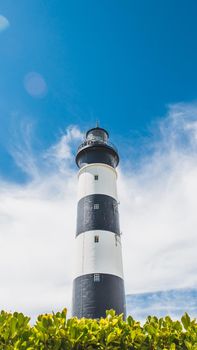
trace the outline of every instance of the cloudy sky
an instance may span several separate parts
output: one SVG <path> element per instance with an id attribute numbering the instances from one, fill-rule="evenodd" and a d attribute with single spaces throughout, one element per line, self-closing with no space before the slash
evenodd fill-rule
<path id="1" fill-rule="evenodd" d="M 109 131 L 112 140 L 119 149 L 121 160 L 118 172 L 118 184 L 126 293 L 131 294 L 181 288 L 197 288 L 196 260 L 197 234 L 197 106 L 196 97 L 197 85 L 196 2 L 171 1 L 161 2 L 159 8 L 156 1 L 125 2 L 113 1 L 86 2 L 77 1 L 61 4 L 51 0 L 46 3 L 40 0 L 13 2 L 7 0 L 2 2 L 0 10 L 0 237 L 1 244 L 0 265 L 0 307 L 9 310 L 20 310 L 34 317 L 39 313 L 59 309 L 67 305 L 70 310 L 74 251 L 74 241 L 76 216 L 77 172 L 74 159 L 77 146 L 83 138 L 85 130 L 95 125 L 96 120 Z"/>

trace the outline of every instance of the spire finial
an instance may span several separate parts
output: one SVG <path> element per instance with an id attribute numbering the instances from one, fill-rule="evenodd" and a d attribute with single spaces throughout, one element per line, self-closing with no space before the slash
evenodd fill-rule
<path id="1" fill-rule="evenodd" d="M 96 128 L 99 128 L 99 121 L 97 119 L 96 124 Z"/>

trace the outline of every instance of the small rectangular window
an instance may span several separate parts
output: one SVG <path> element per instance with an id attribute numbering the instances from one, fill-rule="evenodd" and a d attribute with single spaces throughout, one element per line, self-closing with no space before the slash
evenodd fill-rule
<path id="1" fill-rule="evenodd" d="M 100 274 L 94 274 L 94 282 L 100 282 Z"/>
<path id="2" fill-rule="evenodd" d="M 98 180 L 98 175 L 94 175 L 94 180 Z"/>
<path id="3" fill-rule="evenodd" d="M 99 242 L 99 236 L 97 235 L 98 236 L 94 236 L 94 242 L 97 243 Z"/>
<path id="4" fill-rule="evenodd" d="M 113 203 L 113 207 L 114 213 L 118 213 L 118 203 L 116 202 L 117 203 Z"/>
<path id="5" fill-rule="evenodd" d="M 95 210 L 99 209 L 99 204 L 97 202 L 95 205 L 94 203 L 94 208 Z"/>

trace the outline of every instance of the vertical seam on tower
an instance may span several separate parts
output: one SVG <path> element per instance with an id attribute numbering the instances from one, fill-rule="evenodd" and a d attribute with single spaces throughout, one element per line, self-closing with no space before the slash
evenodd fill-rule
<path id="1" fill-rule="evenodd" d="M 82 246 L 83 248 L 82 261 L 82 272 L 84 275 L 84 249 L 85 243 L 84 245 L 85 235 L 83 232 L 83 242 Z"/>
<path id="2" fill-rule="evenodd" d="M 82 262 L 82 274 L 84 274 L 84 244 L 85 236 L 83 233 L 83 247 Z M 82 308 L 81 312 L 82 310 L 82 316 L 83 314 L 83 281 L 82 279 L 81 286 L 81 302 Z"/>

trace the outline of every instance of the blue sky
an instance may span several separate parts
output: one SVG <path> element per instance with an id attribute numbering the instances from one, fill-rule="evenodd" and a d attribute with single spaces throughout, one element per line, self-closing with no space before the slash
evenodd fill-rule
<path id="1" fill-rule="evenodd" d="M 35 149 L 39 151 L 48 147 L 58 138 L 62 130 L 70 124 L 76 124 L 85 129 L 94 125 L 97 119 L 110 131 L 114 139 L 120 141 L 120 137 L 134 140 L 140 135 L 146 135 L 153 121 L 166 113 L 166 106 L 171 103 L 192 101 L 196 99 L 197 77 L 196 63 L 197 59 L 197 46 L 196 37 L 197 27 L 196 16 L 197 6 L 196 1 L 144 1 L 60 1 L 19 1 L 2 0 L 1 5 L 1 14 L 6 17 L 10 24 L 8 28 L 0 33 L 0 112 L 1 124 L 0 137 L 1 175 L 20 181 L 24 180 L 24 175 L 15 167 L 7 149 L 9 143 L 13 142 L 13 131 L 23 123 L 33 123 L 36 131 Z M 24 87 L 25 77 L 32 72 L 40 74 L 45 81 L 47 90 L 44 95 L 30 95 Z"/>
<path id="2" fill-rule="evenodd" d="M 126 293 L 133 294 L 181 289 L 197 289 L 196 258 L 197 156 L 197 80 L 196 1 L 98 1 L 18 1 L 2 0 L 0 8 L 0 242 L 1 246 L 0 265 L 1 282 L 0 291 L 1 308 L 24 311 L 34 317 L 40 312 L 47 312 L 71 305 L 72 269 L 74 262 L 74 243 L 77 196 L 77 171 L 74 160 L 75 149 L 81 141 L 85 130 L 94 126 L 97 119 L 109 132 L 112 140 L 120 150 L 121 162 L 118 171 L 118 189 L 120 201 L 120 214 Z"/>

